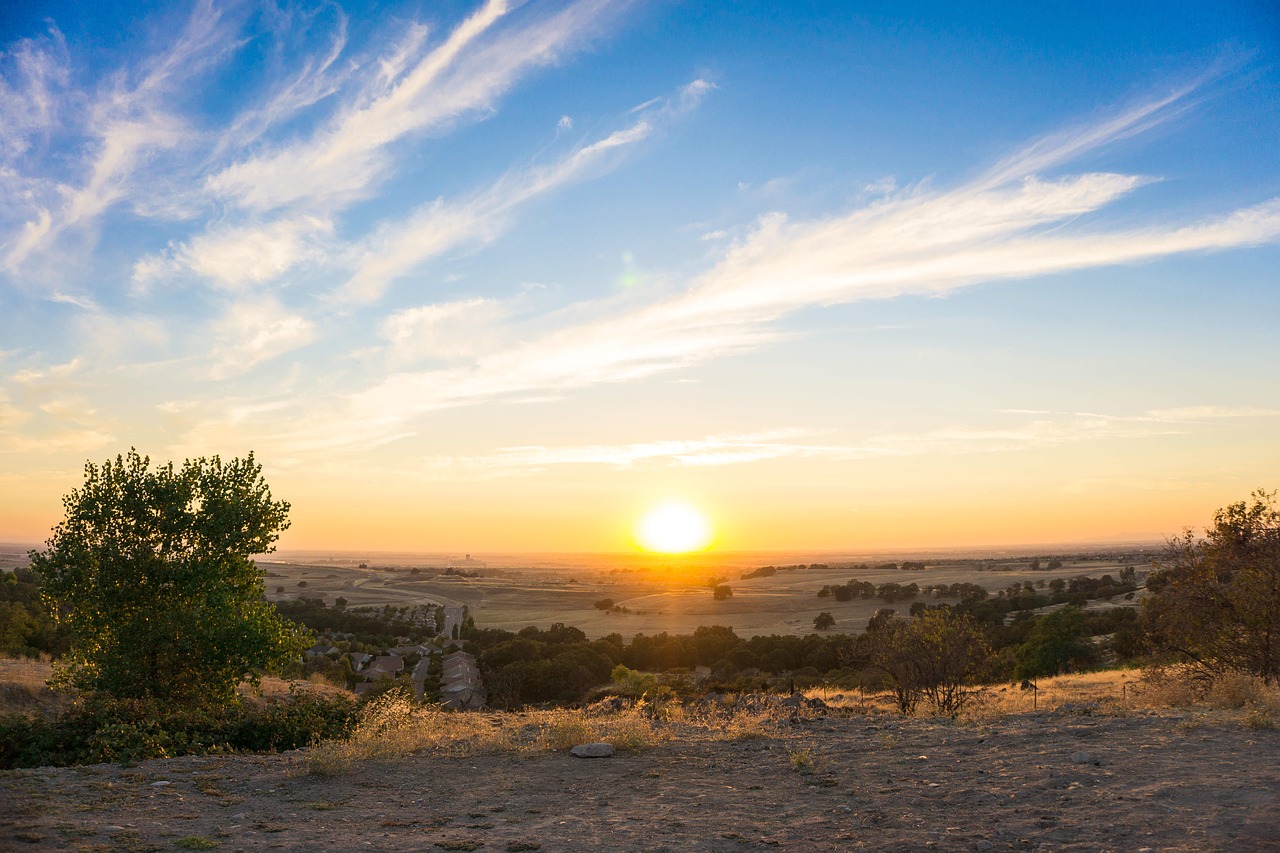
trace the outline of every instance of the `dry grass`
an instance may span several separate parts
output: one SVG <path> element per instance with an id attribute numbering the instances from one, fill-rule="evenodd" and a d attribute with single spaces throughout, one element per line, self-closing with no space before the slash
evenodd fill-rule
<path id="1" fill-rule="evenodd" d="M 348 740 L 325 743 L 309 751 L 306 771 L 314 775 L 327 776 L 343 774 L 367 762 L 395 762 L 424 752 L 455 756 L 501 753 L 524 755 L 550 751 L 562 751 L 580 743 L 607 742 L 624 751 L 640 751 L 660 744 L 668 736 L 642 705 L 607 715 L 593 716 L 579 710 L 560 709 L 508 715 L 448 712 L 433 706 L 418 707 L 403 694 L 392 692 L 380 697 L 365 708 L 355 731 Z"/>
<path id="2" fill-rule="evenodd" d="M 768 709 L 740 708 L 731 705 L 716 708 L 673 705 L 667 709 L 665 716 L 673 731 L 685 738 L 707 741 L 741 741 L 774 738 L 778 731 L 778 715 Z"/>
<path id="3" fill-rule="evenodd" d="M 1036 680 L 1036 689 L 1023 690 L 1019 685 L 987 686 L 979 691 L 961 718 L 971 721 L 984 721 L 1010 714 L 1036 712 L 1053 712 L 1066 705 L 1097 705 L 1097 710 L 1104 713 L 1122 713 L 1141 704 L 1138 689 L 1142 673 L 1138 670 L 1113 670 L 1099 672 L 1064 675 Z"/>
<path id="4" fill-rule="evenodd" d="M 19 713 L 53 715 L 70 703 L 70 699 L 66 694 L 56 693 L 45 685 L 52 673 L 52 665 L 48 660 L 25 658 L 0 658 L 0 714 Z"/>

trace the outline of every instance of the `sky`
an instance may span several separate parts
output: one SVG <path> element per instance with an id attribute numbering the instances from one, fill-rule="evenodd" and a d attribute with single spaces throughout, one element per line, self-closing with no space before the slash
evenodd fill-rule
<path id="1" fill-rule="evenodd" d="M 1267 2 L 1053 3 L 452 2 L 64 2 L 6 4 L 0 14 L 0 541 L 41 542 L 61 516 L 60 497 L 81 483 L 83 468 L 136 448 L 156 461 L 254 452 L 275 495 L 293 504 L 287 549 L 624 552 L 645 509 L 678 498 L 707 513 L 720 550 L 869 549 L 1150 540 L 1209 523 L 1213 510 L 1280 481 L 1280 13 Z"/>

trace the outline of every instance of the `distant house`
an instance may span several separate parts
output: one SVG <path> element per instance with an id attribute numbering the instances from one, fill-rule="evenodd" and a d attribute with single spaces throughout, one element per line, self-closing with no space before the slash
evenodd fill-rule
<path id="1" fill-rule="evenodd" d="M 463 710 L 483 708 L 485 701 L 485 697 L 478 667 L 473 656 L 464 652 L 455 652 L 446 656 L 443 660 L 441 683 L 443 698 L 441 704 L 445 707 Z"/>
<path id="2" fill-rule="evenodd" d="M 403 657 L 396 655 L 383 655 L 375 658 L 366 671 L 366 677 L 383 677 L 393 677 L 404 669 L 405 663 Z"/>
<path id="3" fill-rule="evenodd" d="M 353 669 L 358 672 L 373 662 L 374 657 L 370 654 L 359 652 L 351 652 L 348 655 L 352 663 Z"/>
<path id="4" fill-rule="evenodd" d="M 318 643 L 305 651 L 305 656 L 309 659 L 313 659 L 338 653 L 340 650 L 333 646 L 327 643 Z"/>
<path id="5" fill-rule="evenodd" d="M 448 568 L 460 568 L 471 569 L 486 568 L 487 564 L 485 562 L 473 559 L 469 552 L 462 560 L 452 559 L 448 561 Z"/>
<path id="6" fill-rule="evenodd" d="M 439 651 L 438 647 L 427 645 L 400 645 L 388 652 L 393 653 L 406 657 L 413 655 L 417 655 L 421 657 L 427 657 L 434 653 Z"/>

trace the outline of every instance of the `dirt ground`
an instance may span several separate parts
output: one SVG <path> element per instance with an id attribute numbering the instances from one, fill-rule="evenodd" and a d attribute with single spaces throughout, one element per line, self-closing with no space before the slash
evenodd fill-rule
<path id="1" fill-rule="evenodd" d="M 128 769 L 113 765 L 0 773 L 0 847 L 6 850 L 364 850 L 727 851 L 750 850 L 921 850 L 1256 851 L 1280 849 L 1280 731 L 1248 729 L 1229 713 L 1137 710 L 1117 715 L 1080 714 L 1069 707 L 1048 713 L 1008 715 L 978 724 L 874 715 L 830 716 L 784 723 L 772 737 L 738 740 L 677 738 L 648 751 L 582 760 L 564 753 L 454 757 L 420 754 L 389 763 L 367 763 L 335 778 L 309 776 L 304 752 L 267 756 L 197 757 L 151 761 Z"/>

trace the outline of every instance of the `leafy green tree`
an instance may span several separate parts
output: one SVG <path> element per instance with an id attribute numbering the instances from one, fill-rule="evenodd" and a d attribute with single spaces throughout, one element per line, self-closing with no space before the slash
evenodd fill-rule
<path id="1" fill-rule="evenodd" d="M 1022 679 L 1056 675 L 1062 672 L 1090 665 L 1097 660 L 1097 651 L 1090 639 L 1084 612 L 1079 607 L 1069 606 L 1038 618 L 1025 641 L 1015 651 L 1015 678 Z"/>
<path id="2" fill-rule="evenodd" d="M 179 470 L 171 463 L 151 469 L 150 460 L 134 451 L 98 466 L 86 463 L 84 484 L 64 497 L 65 518 L 54 530 L 43 552 L 31 551 L 31 566 L 40 579 L 42 598 L 73 631 L 73 647 L 55 670 L 55 683 L 130 698 L 152 697 L 169 701 L 223 703 L 233 700 L 238 683 L 297 656 L 310 642 L 303 629 L 283 619 L 264 598 L 263 575 L 250 556 L 272 551 L 280 533 L 288 527 L 288 503 L 274 500 L 252 455 L 224 463 L 217 456 L 186 461 Z"/>
<path id="3" fill-rule="evenodd" d="M 833 627 L 836 623 L 834 616 L 828 612 L 821 612 L 814 618 L 813 623 L 815 630 L 825 631 Z"/>
<path id="4" fill-rule="evenodd" d="M 1147 579 L 1148 596 L 1144 599 L 1141 618 L 1149 644 L 1160 661 L 1185 664 L 1197 675 L 1211 677 L 1232 670 L 1253 674 L 1270 683 L 1280 680 L 1280 512 L 1276 505 L 1276 493 L 1257 490 L 1248 501 L 1237 502 L 1217 511 L 1202 540 L 1190 530 L 1170 542 L 1164 558 Z"/>
<path id="5" fill-rule="evenodd" d="M 714 587 L 713 592 L 713 598 L 718 601 L 723 600 L 727 600 L 733 596 L 733 592 L 730 586 L 726 584 L 721 584 Z"/>

